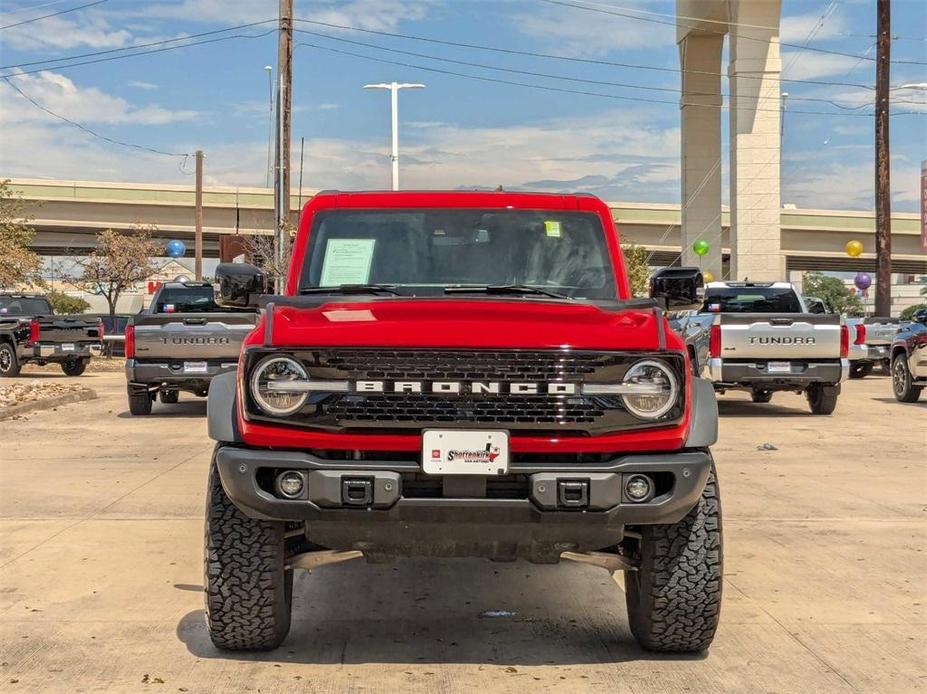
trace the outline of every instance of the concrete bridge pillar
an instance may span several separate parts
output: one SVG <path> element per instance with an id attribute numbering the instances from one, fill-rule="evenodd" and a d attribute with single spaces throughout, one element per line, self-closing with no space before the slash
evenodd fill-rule
<path id="1" fill-rule="evenodd" d="M 716 279 L 721 279 L 722 242 L 721 193 L 721 63 L 724 34 L 714 31 L 706 33 L 689 32 L 679 41 L 680 59 L 682 70 L 681 109 L 681 217 L 682 261 L 684 265 L 701 267 L 702 271 L 710 271 Z M 707 241 L 710 247 L 709 253 L 701 257 L 697 256 L 692 249 L 694 242 L 700 239 Z"/>
<path id="2" fill-rule="evenodd" d="M 780 239 L 780 148 L 781 106 L 779 32 L 781 0 L 729 0 L 729 45 L 730 199 L 731 279 L 761 281 L 782 280 L 785 272 Z"/>

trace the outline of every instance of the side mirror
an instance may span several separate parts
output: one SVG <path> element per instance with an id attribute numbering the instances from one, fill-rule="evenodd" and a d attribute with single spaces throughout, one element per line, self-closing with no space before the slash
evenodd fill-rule
<path id="1" fill-rule="evenodd" d="M 662 269 L 653 275 L 650 281 L 650 296 L 657 301 L 666 311 L 696 310 L 702 306 L 703 299 L 699 291 L 704 285 L 702 273 L 698 268 L 690 267 L 677 268 L 671 267 Z"/>
<path id="2" fill-rule="evenodd" d="M 258 307 L 257 297 L 267 292 L 267 284 L 265 274 L 258 268 L 252 265 L 244 263 L 222 263 L 217 266 L 215 278 L 219 286 L 217 301 L 221 306 L 236 308 Z"/>

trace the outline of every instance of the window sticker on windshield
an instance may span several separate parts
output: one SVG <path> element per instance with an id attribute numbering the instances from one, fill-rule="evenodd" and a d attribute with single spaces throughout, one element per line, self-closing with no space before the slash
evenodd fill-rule
<path id="1" fill-rule="evenodd" d="M 344 284 L 366 284 L 368 280 L 376 239 L 327 239 L 325 255 L 319 285 L 324 287 L 337 286 Z"/>
<path id="2" fill-rule="evenodd" d="M 549 237 L 557 238 L 561 238 L 561 223 L 558 221 L 546 220 L 544 223 L 546 235 Z"/>

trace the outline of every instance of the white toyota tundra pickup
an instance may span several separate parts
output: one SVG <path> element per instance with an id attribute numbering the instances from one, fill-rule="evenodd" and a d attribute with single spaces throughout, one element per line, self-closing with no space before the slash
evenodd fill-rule
<path id="1" fill-rule="evenodd" d="M 714 282 L 706 285 L 702 316 L 710 317 L 708 375 L 718 392 L 734 389 L 750 391 L 754 402 L 769 402 L 775 391 L 791 391 L 805 394 L 813 414 L 830 414 L 834 411 L 842 382 L 847 378 L 849 370 L 850 333 L 841 315 L 810 313 L 796 289 L 788 282 Z"/>

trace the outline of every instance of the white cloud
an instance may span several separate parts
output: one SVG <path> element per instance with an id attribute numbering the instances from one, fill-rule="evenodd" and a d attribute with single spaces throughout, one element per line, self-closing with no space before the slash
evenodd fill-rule
<path id="1" fill-rule="evenodd" d="M 135 88 L 146 90 L 154 90 L 159 88 L 159 85 L 149 82 L 142 81 L 138 80 L 131 80 L 127 82 L 128 86 Z"/>
<path id="2" fill-rule="evenodd" d="M 839 9 L 827 14 L 822 25 L 817 28 L 823 14 L 818 10 L 796 15 L 782 16 L 780 24 L 780 39 L 784 42 L 802 45 L 808 40 L 809 45 L 815 42 L 839 38 L 848 31 L 848 25 L 845 17 Z"/>
<path id="3" fill-rule="evenodd" d="M 24 25 L 5 30 L 3 38 L 8 47 L 23 51 L 43 50 L 48 48 L 61 49 L 71 49 L 79 47 L 88 47 L 96 49 L 106 49 L 124 47 L 130 43 L 132 36 L 131 31 L 113 28 L 101 12 L 88 10 L 72 17 L 51 17 L 38 22 Z"/>
<path id="4" fill-rule="evenodd" d="M 549 6 L 528 12 L 515 14 L 512 18 L 518 30 L 524 34 L 542 39 L 546 50 L 551 50 L 559 55 L 575 57 L 582 56 L 601 56 L 613 51 L 625 49 L 650 49 L 673 48 L 675 44 L 675 30 L 673 26 L 638 21 L 575 8 Z"/>
<path id="5" fill-rule="evenodd" d="M 806 52 L 801 52 L 796 49 L 783 51 L 783 78 L 801 80 L 817 79 L 840 76 L 849 77 L 856 76 L 853 80 L 862 83 L 870 82 L 873 68 L 871 61 L 846 56 Z M 860 78 L 861 73 L 866 75 L 864 79 Z"/>
<path id="6" fill-rule="evenodd" d="M 126 99 L 108 94 L 95 87 L 81 87 L 64 75 L 48 71 L 31 75 L 24 75 L 11 78 L 22 91 L 44 107 L 62 116 L 82 123 L 159 125 L 192 120 L 199 115 L 195 110 L 171 110 L 155 105 L 134 107 Z M 16 127 L 25 122 L 53 123 L 58 121 L 29 103 L 8 84 L 0 82 L 0 123 Z"/>
<path id="7" fill-rule="evenodd" d="M 799 166 L 785 162 L 782 184 L 782 201 L 796 203 L 799 207 L 817 209 L 844 209 L 871 210 L 874 206 L 874 180 L 871 147 L 861 156 L 845 158 L 845 148 L 836 156 L 829 156 L 824 150 L 819 150 L 816 157 L 810 158 Z M 892 157 L 891 166 L 892 203 L 895 211 L 914 211 L 919 201 L 919 166 L 909 161 L 904 156 Z"/>

